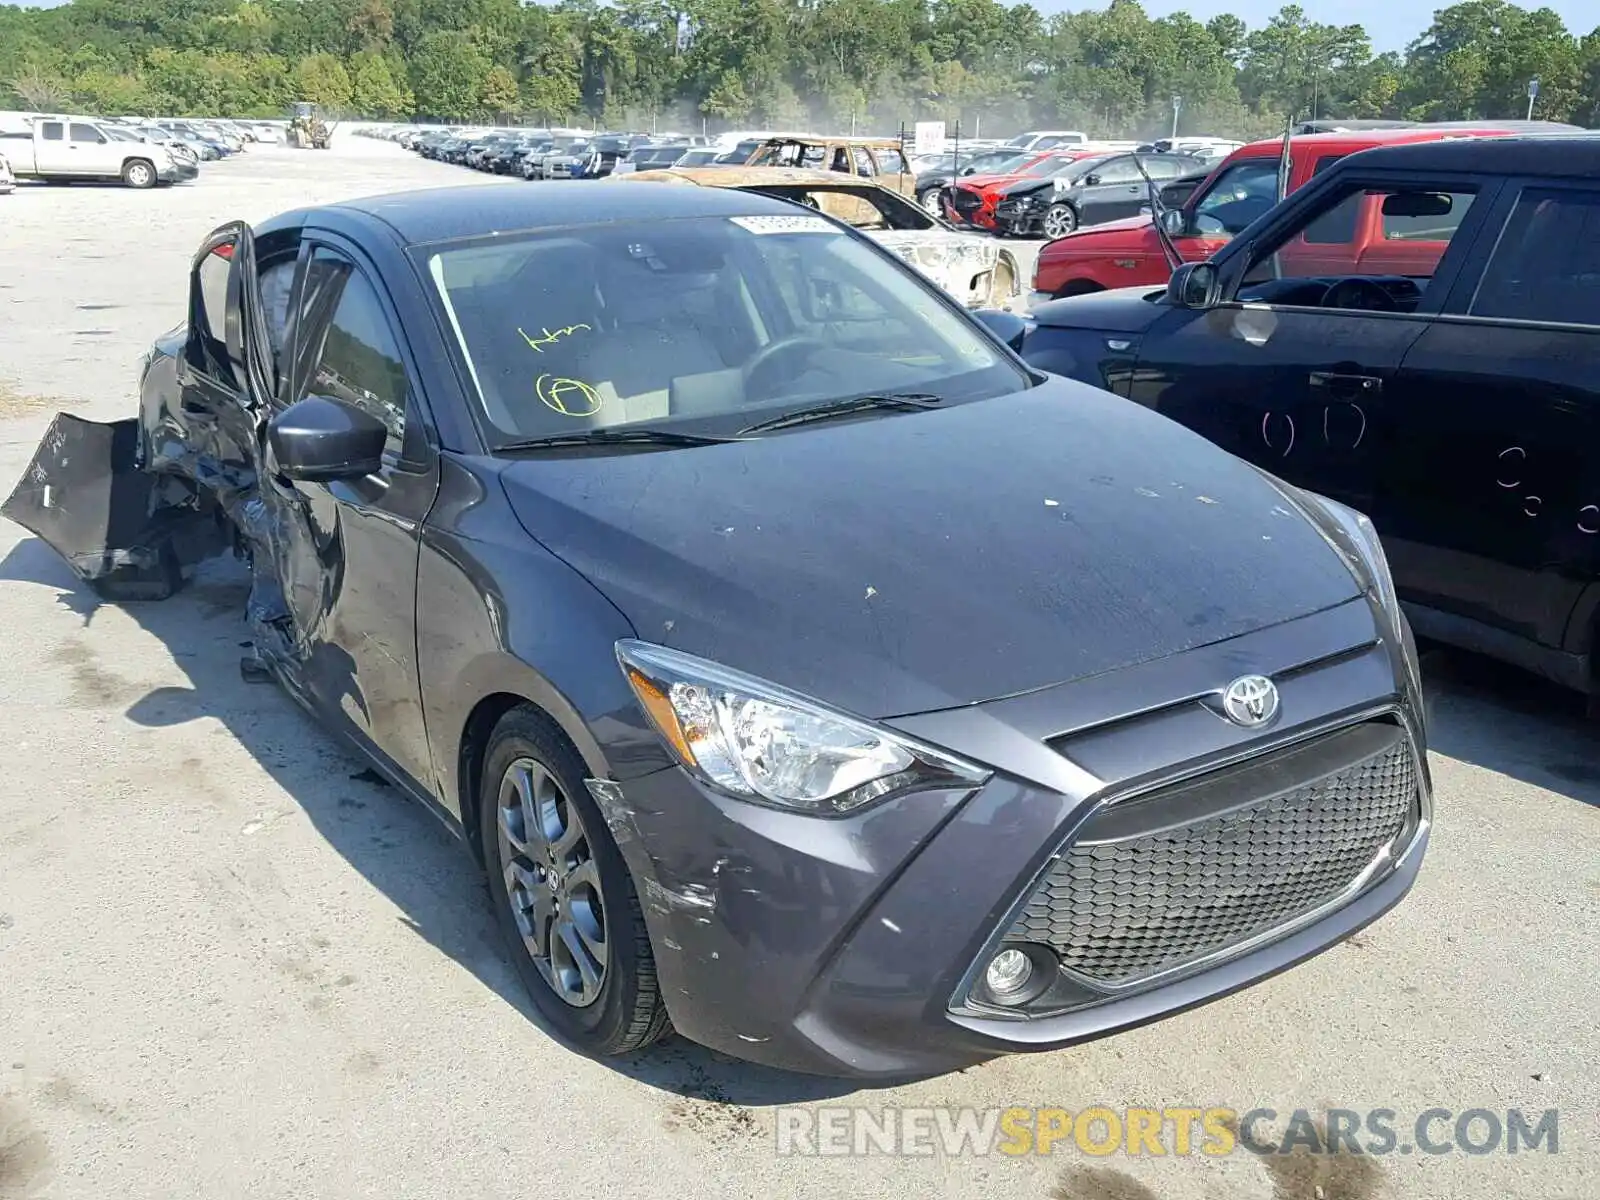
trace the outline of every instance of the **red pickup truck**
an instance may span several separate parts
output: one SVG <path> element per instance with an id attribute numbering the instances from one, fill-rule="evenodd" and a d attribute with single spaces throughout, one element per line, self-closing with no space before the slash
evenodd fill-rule
<path id="1" fill-rule="evenodd" d="M 1050 242 L 1039 251 L 1033 277 L 1033 303 L 1123 287 L 1163 285 L 1173 270 L 1149 215 L 1099 225 Z M 1282 138 L 1248 144 L 1227 157 L 1181 207 L 1167 214 L 1172 244 L 1184 262 L 1205 260 L 1276 203 Z M 1289 190 L 1294 191 L 1342 157 L 1375 147 L 1473 136 L 1506 136 L 1506 127 L 1446 129 L 1414 128 L 1303 135 L 1291 138 Z M 1428 244 L 1386 235 L 1374 205 L 1354 213 L 1357 227 L 1338 236 L 1346 268 L 1351 238 L 1364 247 L 1363 257 L 1377 268 L 1404 274 L 1410 255 L 1427 252 Z M 1284 252 L 1314 260 L 1318 252 L 1313 229 Z"/>

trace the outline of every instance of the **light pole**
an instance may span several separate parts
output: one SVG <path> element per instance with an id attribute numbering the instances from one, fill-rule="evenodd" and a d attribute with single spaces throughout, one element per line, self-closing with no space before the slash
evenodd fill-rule
<path id="1" fill-rule="evenodd" d="M 1534 108 L 1540 91 L 1540 80 L 1536 77 L 1529 81 L 1527 88 L 1528 101 L 1527 118 L 1530 122 L 1533 118 Z"/>
<path id="2" fill-rule="evenodd" d="M 1183 103 L 1183 98 L 1178 95 L 1173 95 L 1171 101 L 1173 113 L 1172 138 L 1176 139 L 1178 135 L 1179 123 L 1179 115 L 1182 109 Z"/>

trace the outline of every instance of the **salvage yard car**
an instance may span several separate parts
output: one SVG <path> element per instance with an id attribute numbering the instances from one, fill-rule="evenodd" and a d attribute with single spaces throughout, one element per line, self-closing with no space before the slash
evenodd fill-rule
<path id="1" fill-rule="evenodd" d="M 139 414 L 107 425 L 59 414 L 6 507 L 106 597 L 169 593 L 201 555 L 231 542 L 252 561 L 250 674 L 273 677 L 404 791 L 439 814 L 478 856 L 518 971 L 553 1028 L 594 1054 L 636 1051 L 672 1029 L 729 1054 L 817 1074 L 895 1078 L 1108 1035 L 1227 994 L 1331 946 L 1399 902 L 1417 876 L 1431 822 L 1416 659 L 1371 527 L 1347 507 L 1280 483 L 1166 419 L 1097 389 L 1034 371 L 1014 354 L 1024 322 L 1008 313 L 974 314 L 862 234 L 786 201 L 725 187 L 450 188 L 342 202 L 215 230 L 194 258 L 187 322 L 158 341 L 143 368 Z"/>
<path id="2" fill-rule="evenodd" d="M 722 168 L 655 169 L 616 176 L 620 180 L 688 183 L 702 186 L 738 188 L 800 203 L 846 222 L 912 264 L 968 307 L 1008 308 L 1018 296 L 1020 273 L 1014 254 L 987 238 L 950 229 L 899 194 L 866 181 L 843 178 L 838 173 L 791 168 Z"/>
<path id="3" fill-rule="evenodd" d="M 1402 601 L 1418 633 L 1526 668 L 1600 700 L 1600 299 L 1600 136 L 1468 139 L 1397 145 L 1345 156 L 1204 263 L 1181 266 L 1165 290 L 1133 287 L 1038 306 L 1023 355 L 1039 367 L 1103 386 L 1171 417 L 1248 462 L 1367 512 L 1384 540 Z"/>
<path id="4" fill-rule="evenodd" d="M 30 136 L 6 136 L 4 143 L 14 173 L 18 178 L 37 179 L 50 183 L 119 180 L 132 188 L 143 189 L 194 178 L 198 171 L 192 163 L 180 161 L 160 145 L 115 139 L 93 122 L 80 120 L 42 119 L 34 122 Z"/>
<path id="5" fill-rule="evenodd" d="M 751 151 L 745 165 L 823 170 L 864 177 L 908 197 L 916 196 L 916 179 L 905 156 L 901 143 L 893 139 L 840 137 L 818 138 L 798 136 L 780 136 L 766 139 Z"/>

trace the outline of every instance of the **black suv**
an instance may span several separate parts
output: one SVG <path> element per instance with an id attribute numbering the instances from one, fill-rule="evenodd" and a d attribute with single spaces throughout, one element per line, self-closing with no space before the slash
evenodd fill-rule
<path id="1" fill-rule="evenodd" d="M 1097 384 L 1159 411 L 1275 475 L 1367 512 L 1383 538 L 1399 593 L 1418 635 L 1489 654 L 1595 696 L 1600 693 L 1600 620 L 1600 135 L 1448 140 L 1375 149 L 1348 156 L 1239 233 L 1209 261 L 1179 267 L 1164 292 L 1138 287 L 1041 305 L 1022 353 L 1034 366 Z"/>

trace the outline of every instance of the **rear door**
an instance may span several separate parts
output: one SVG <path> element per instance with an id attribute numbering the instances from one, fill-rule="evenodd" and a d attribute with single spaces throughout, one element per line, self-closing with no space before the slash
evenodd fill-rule
<path id="1" fill-rule="evenodd" d="M 1375 504 L 1379 462 L 1392 432 L 1392 392 L 1402 359 L 1443 303 L 1462 258 L 1453 248 L 1441 259 L 1432 281 L 1376 280 L 1360 275 L 1360 218 L 1402 187 L 1352 172 L 1338 187 L 1306 203 L 1289 202 L 1272 222 L 1256 230 L 1257 242 L 1229 252 L 1244 256 L 1242 281 L 1220 306 L 1201 312 L 1174 307 L 1146 335 L 1129 387 L 1131 396 L 1194 429 L 1222 447 L 1290 481 L 1370 512 Z M 1465 179 L 1424 180 L 1411 176 L 1403 190 L 1452 195 L 1455 207 L 1471 207 L 1479 184 Z M 1472 227 L 1470 212 L 1461 229 Z"/>
<path id="2" fill-rule="evenodd" d="M 34 149 L 37 171 L 42 175 L 70 176 L 87 174 L 73 150 L 67 136 L 67 122 L 49 120 L 37 123 Z"/>
<path id="3" fill-rule="evenodd" d="M 1579 593 L 1600 575 L 1600 183 L 1518 180 L 1507 184 L 1473 255 L 1475 269 L 1456 282 L 1446 309 L 1406 354 L 1396 386 L 1397 433 L 1385 466 L 1377 519 L 1401 593 L 1441 614 L 1433 620 L 1468 621 L 1546 650 L 1562 645 Z"/>
<path id="4" fill-rule="evenodd" d="M 1148 199 L 1148 189 L 1133 157 L 1129 155 L 1110 159 L 1093 170 L 1079 191 L 1077 203 L 1081 225 L 1087 226 L 1138 215 Z"/>

